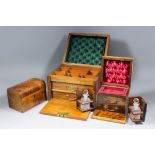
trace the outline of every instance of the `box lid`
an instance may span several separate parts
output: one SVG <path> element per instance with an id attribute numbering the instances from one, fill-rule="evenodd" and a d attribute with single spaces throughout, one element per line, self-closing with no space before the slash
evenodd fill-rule
<path id="1" fill-rule="evenodd" d="M 43 85 L 45 85 L 44 81 L 36 78 L 31 78 L 33 79 L 30 79 L 21 83 L 18 84 L 9 88 L 8 87 L 8 91 L 14 92 L 18 94 L 22 97 L 28 96 L 29 95 L 39 90 L 44 87 L 46 87 Z"/>
<path id="2" fill-rule="evenodd" d="M 107 56 L 103 56 L 102 61 L 102 84 L 106 85 L 115 86 L 126 87 L 130 87 L 131 83 L 132 72 L 133 62 L 133 58 L 129 57 L 123 57 Z"/>
<path id="3" fill-rule="evenodd" d="M 108 34 L 92 34 L 74 33 L 69 33 L 68 39 L 67 42 L 64 53 L 63 61 L 62 62 L 63 64 L 74 65 L 81 65 L 79 64 L 86 65 L 91 65 L 101 67 L 102 56 L 105 55 L 107 55 L 109 43 L 110 35 Z"/>
<path id="4" fill-rule="evenodd" d="M 71 101 L 62 99 L 58 99 L 52 98 L 54 99 L 49 100 L 47 104 L 41 109 L 40 113 L 43 114 L 48 115 L 61 117 L 74 119 L 86 121 L 89 116 L 90 112 L 89 111 L 87 112 L 82 112 L 78 109 L 77 109 L 76 105 L 76 101 Z"/>

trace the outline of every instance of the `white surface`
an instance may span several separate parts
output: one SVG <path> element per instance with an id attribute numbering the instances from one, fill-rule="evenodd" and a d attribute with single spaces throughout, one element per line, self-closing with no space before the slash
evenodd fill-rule
<path id="1" fill-rule="evenodd" d="M 3 103 L 3 108 L 1 103 L 0 116 L 0 128 L 16 128 L 14 129 L 21 128 L 34 128 L 38 129 L 43 128 L 41 129 L 58 128 L 155 128 L 155 126 L 154 124 L 150 125 L 151 119 L 149 119 L 149 115 L 147 115 L 146 122 L 142 125 L 136 125 L 130 122 L 124 125 L 125 124 L 121 124 L 103 121 L 92 119 L 90 118 L 92 114 L 90 114 L 90 116 L 88 120 L 86 121 L 82 121 L 65 118 L 56 117 L 52 116 L 42 115 L 44 114 L 39 114 L 39 112 L 41 109 L 47 102 L 45 102 L 28 111 L 24 113 L 20 113 L 12 109 L 8 108 L 8 106 L 6 106 L 6 103 Z"/>

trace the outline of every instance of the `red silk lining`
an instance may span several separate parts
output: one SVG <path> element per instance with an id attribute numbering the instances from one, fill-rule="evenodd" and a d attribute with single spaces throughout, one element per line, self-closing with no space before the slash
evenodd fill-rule
<path id="1" fill-rule="evenodd" d="M 117 95 L 126 96 L 128 91 L 128 88 L 123 88 L 113 87 L 107 86 L 103 86 L 99 89 L 99 93 L 112 94 Z"/>
<path id="2" fill-rule="evenodd" d="M 113 84 L 128 85 L 129 85 L 129 81 L 130 75 L 129 77 L 130 71 L 130 62 L 126 61 L 114 60 L 105 60 L 104 66 L 102 67 L 104 67 L 104 71 L 103 75 L 104 79 L 103 81 L 106 83 Z"/>

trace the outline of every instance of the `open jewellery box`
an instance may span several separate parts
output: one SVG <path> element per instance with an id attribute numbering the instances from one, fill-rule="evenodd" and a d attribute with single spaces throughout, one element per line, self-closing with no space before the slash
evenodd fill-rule
<path id="1" fill-rule="evenodd" d="M 93 118 L 110 121 L 121 123 L 125 123 L 127 118 L 127 113 L 128 109 L 127 107 L 129 91 L 130 91 L 132 73 L 133 59 L 134 58 L 126 57 L 104 56 L 103 56 L 102 63 L 102 85 L 97 94 L 96 103 L 96 110 L 94 111 Z"/>
<path id="2" fill-rule="evenodd" d="M 86 120 L 90 112 L 81 113 L 76 107 L 76 91 L 81 89 L 85 89 L 89 90 L 91 98 L 95 100 L 96 93 L 100 86 L 101 78 L 101 66 L 102 56 L 107 55 L 109 43 L 110 35 L 106 34 L 93 34 L 73 33 L 69 33 L 67 41 L 64 52 L 64 56 L 62 60 L 62 64 L 55 70 L 48 74 L 48 99 L 50 100 L 47 104 L 41 111 L 42 114 L 54 115 L 55 116 L 65 117 L 77 119 Z"/>

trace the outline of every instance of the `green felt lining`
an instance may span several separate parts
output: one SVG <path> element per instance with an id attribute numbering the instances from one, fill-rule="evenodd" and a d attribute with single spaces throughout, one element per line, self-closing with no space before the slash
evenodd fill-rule
<path id="1" fill-rule="evenodd" d="M 87 36 L 89 37 L 81 36 L 71 36 L 70 43 L 68 50 L 68 52 L 66 58 L 66 62 L 71 63 L 83 64 L 96 65 L 101 65 L 102 56 L 104 55 L 106 43 L 106 37 L 95 37 Z"/>

